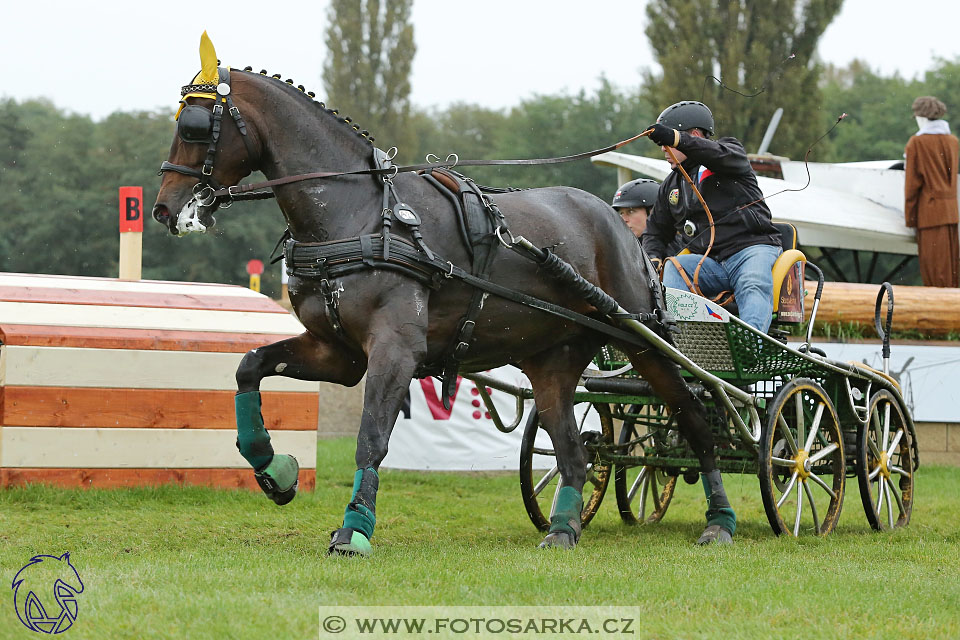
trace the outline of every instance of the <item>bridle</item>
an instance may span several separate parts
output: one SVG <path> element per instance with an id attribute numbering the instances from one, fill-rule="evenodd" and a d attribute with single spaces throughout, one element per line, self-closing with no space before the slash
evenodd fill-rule
<path id="1" fill-rule="evenodd" d="M 196 178 L 199 182 L 193 187 L 193 198 L 199 207 L 210 207 L 217 203 L 218 197 L 217 193 L 225 188 L 213 177 L 213 167 L 221 131 L 223 115 L 225 106 L 235 123 L 245 145 L 251 169 L 255 168 L 254 160 L 258 155 L 251 140 L 244 120 L 232 100 L 229 69 L 221 66 L 218 70 L 219 84 L 189 84 L 181 87 L 181 95 L 185 97 L 189 94 L 204 94 L 214 99 L 213 109 L 209 110 L 203 106 L 187 104 L 184 99 L 176 118 L 178 135 L 186 143 L 207 143 L 207 150 L 202 167 L 198 169 L 165 161 L 161 165 L 157 175 L 170 171 Z M 228 199 L 219 205 L 225 209 L 233 203 Z"/>

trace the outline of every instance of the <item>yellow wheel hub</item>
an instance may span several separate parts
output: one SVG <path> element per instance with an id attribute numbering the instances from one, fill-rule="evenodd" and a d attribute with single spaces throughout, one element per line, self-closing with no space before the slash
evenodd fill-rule
<path id="1" fill-rule="evenodd" d="M 880 473 L 884 478 L 889 479 L 891 475 L 889 467 L 889 459 L 886 452 L 881 452 L 879 463 Z"/>
<path id="2" fill-rule="evenodd" d="M 793 471 L 797 473 L 800 480 L 804 481 L 810 476 L 809 465 L 809 454 L 805 450 L 801 449 L 794 460 L 794 464 Z"/>

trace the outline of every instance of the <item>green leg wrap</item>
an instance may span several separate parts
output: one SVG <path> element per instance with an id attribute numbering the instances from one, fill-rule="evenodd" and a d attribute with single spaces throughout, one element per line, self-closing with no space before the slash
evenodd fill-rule
<path id="1" fill-rule="evenodd" d="M 579 540 L 581 529 L 581 513 L 583 506 L 583 501 L 581 492 L 571 487 L 566 486 L 561 488 L 557 496 L 556 509 L 551 519 L 551 525 L 548 533 L 564 532 L 573 536 L 574 541 Z"/>
<path id="2" fill-rule="evenodd" d="M 372 468 L 357 469 L 354 479 L 353 495 L 351 501 L 347 506 L 345 512 L 343 527 L 355 530 L 363 534 L 368 540 L 372 538 L 376 522 L 375 511 L 376 494 L 378 489 L 379 479 L 377 471 Z"/>
<path id="3" fill-rule="evenodd" d="M 235 397 L 235 409 L 238 434 L 237 441 L 237 447 L 242 455 L 255 470 L 260 471 L 269 464 L 274 454 L 269 435 L 265 429 L 261 411 L 261 400 L 259 390 L 242 393 L 238 393 Z"/>
<path id="4" fill-rule="evenodd" d="M 717 525 L 727 530 L 732 536 L 736 529 L 736 517 L 724 491 L 719 470 L 714 470 L 707 474 L 701 474 L 701 479 L 707 501 L 707 510 L 705 514 L 708 526 Z"/>

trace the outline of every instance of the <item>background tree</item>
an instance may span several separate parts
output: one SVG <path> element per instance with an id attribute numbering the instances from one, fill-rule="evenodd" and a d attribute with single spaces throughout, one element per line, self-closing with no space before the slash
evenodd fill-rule
<path id="1" fill-rule="evenodd" d="M 843 0 L 771 0 L 767 2 L 735 2 L 728 0 L 651 0 L 647 6 L 648 25 L 646 32 L 663 74 L 646 73 L 644 97 L 656 111 L 679 100 L 692 99 L 704 101 L 713 110 L 718 134 L 738 137 L 750 152 L 756 151 L 772 115 L 779 106 L 785 110 L 770 152 L 795 158 L 802 157 L 821 121 L 818 112 L 820 101 L 818 82 L 821 70 L 814 58 L 817 42 L 840 8 Z M 765 91 L 752 99 L 724 89 L 708 76 L 716 76 L 726 85 L 744 94 L 753 94 L 765 87 Z"/>
<path id="2" fill-rule="evenodd" d="M 414 137 L 409 128 L 410 104 L 410 72 L 416 49 L 410 15 L 412 0 L 332 0 L 329 8 L 326 41 L 329 55 L 324 65 L 323 81 L 329 106 L 334 107 L 372 133 L 381 147 L 398 146 L 404 159 L 411 160 Z"/>

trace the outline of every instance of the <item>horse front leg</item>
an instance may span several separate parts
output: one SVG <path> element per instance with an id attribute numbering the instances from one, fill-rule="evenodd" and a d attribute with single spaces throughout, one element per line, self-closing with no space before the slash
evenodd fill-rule
<path id="1" fill-rule="evenodd" d="M 533 388 L 535 404 L 542 425 L 550 437 L 555 451 L 561 486 L 557 494 L 548 534 L 540 544 L 540 548 L 555 548 L 573 549 L 577 544 L 582 533 L 581 516 L 583 505 L 582 491 L 586 476 L 587 453 L 578 429 L 574 409 L 574 396 L 580 376 L 602 343 L 591 338 L 581 338 L 576 341 L 561 345 L 520 363 L 521 368 L 530 380 Z"/>
<path id="2" fill-rule="evenodd" d="M 365 367 L 362 354 L 353 353 L 335 344 L 321 341 L 308 331 L 299 336 L 251 350 L 243 357 L 236 373 L 238 389 L 235 399 L 237 430 L 237 448 L 254 470 L 256 481 L 266 495 L 278 505 L 288 504 L 295 496 L 298 483 L 299 464 L 292 455 L 274 453 L 261 411 L 260 381 L 265 377 L 278 375 L 303 380 L 335 382 L 347 386 L 355 385 L 362 377 Z"/>
<path id="3" fill-rule="evenodd" d="M 689 391 L 676 365 L 658 352 L 650 350 L 641 353 L 633 352 L 631 361 L 638 373 L 650 383 L 656 393 L 667 403 L 677 420 L 678 429 L 690 445 L 700 463 L 701 479 L 707 503 L 706 517 L 707 526 L 697 541 L 699 545 L 714 543 L 730 544 L 736 529 L 736 516 L 725 493 L 720 472 L 716 465 L 715 444 L 713 433 L 705 418 L 705 409 L 702 403 Z"/>
<path id="4" fill-rule="evenodd" d="M 356 465 L 351 499 L 346 507 L 342 527 L 332 533 L 328 554 L 368 556 L 372 553 L 371 541 L 376 521 L 376 498 L 379 487 L 379 465 L 387 454 L 389 439 L 416 368 L 426 355 L 426 315 L 412 314 L 404 323 L 401 309 L 393 309 L 394 313 L 382 313 L 383 322 L 375 323 L 368 331 L 369 339 L 366 348 L 369 366 L 367 372 L 363 411 L 357 440 Z"/>

